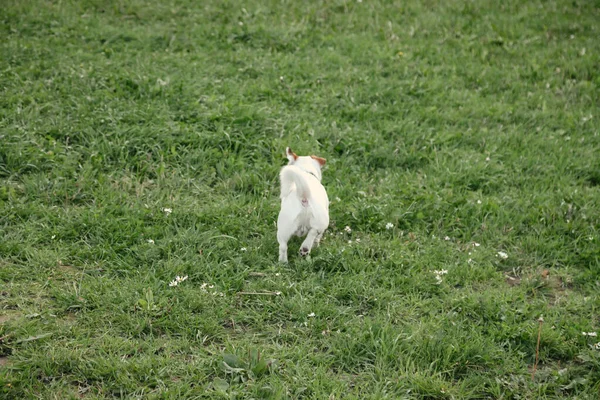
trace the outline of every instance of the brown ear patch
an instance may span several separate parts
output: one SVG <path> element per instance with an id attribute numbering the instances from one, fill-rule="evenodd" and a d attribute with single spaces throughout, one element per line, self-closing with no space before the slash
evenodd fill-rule
<path id="1" fill-rule="evenodd" d="M 295 161 L 298 157 L 292 150 L 290 147 L 287 147 L 286 150 L 286 156 L 290 161 L 294 160 Z"/>
<path id="2" fill-rule="evenodd" d="M 312 158 L 318 162 L 321 166 L 324 166 L 326 162 L 326 159 L 322 158 L 317 156 L 311 155 L 311 159 Z"/>

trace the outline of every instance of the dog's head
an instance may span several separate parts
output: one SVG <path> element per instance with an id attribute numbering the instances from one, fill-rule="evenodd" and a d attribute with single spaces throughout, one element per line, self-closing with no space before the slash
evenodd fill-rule
<path id="1" fill-rule="evenodd" d="M 322 175 L 321 172 L 322 167 L 326 164 L 326 159 L 312 155 L 310 156 L 298 156 L 292 151 L 290 147 L 286 147 L 286 156 L 289 161 L 288 165 L 294 165 L 299 167 L 307 172 L 312 174 L 320 180 Z"/>

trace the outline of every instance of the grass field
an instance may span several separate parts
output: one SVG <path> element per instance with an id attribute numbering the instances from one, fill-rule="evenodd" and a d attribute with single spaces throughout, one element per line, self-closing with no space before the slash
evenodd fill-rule
<path id="1" fill-rule="evenodd" d="M 205 1 L 3 0 L 0 10 L 0 391 L 1 399 L 201 398 L 344 399 L 599 399 L 600 391 L 600 307 L 600 3 L 591 0 L 503 1 Z M 290 265 L 279 265 L 275 223 L 279 209 L 278 173 L 288 144 L 299 154 L 315 154 L 328 159 L 323 181 L 329 193 L 332 222 L 321 246 L 307 260 L 298 257 L 299 238 L 290 243 Z M 189 276 L 175 287 L 168 284 L 177 276 Z M 539 362 L 532 380 L 539 334 Z"/>

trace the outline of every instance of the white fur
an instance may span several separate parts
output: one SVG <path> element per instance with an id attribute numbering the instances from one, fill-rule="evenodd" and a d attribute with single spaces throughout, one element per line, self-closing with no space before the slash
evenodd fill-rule
<path id="1" fill-rule="evenodd" d="M 277 237 L 279 244 L 279 262 L 287 262 L 287 243 L 292 235 L 302 236 L 307 235 L 300 248 L 300 254 L 304 256 L 310 253 L 313 245 L 318 245 L 321 238 L 329 223 L 329 202 L 327 194 L 321 182 L 321 163 L 316 159 L 310 156 L 296 156 L 288 146 L 286 154 L 290 164 L 282 168 L 280 175 L 281 183 L 281 209 L 277 223 Z"/>

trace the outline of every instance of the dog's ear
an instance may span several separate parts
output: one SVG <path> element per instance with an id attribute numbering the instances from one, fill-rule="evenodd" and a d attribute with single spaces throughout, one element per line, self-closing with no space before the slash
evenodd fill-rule
<path id="1" fill-rule="evenodd" d="M 295 162 L 298 157 L 291 149 L 292 148 L 288 147 L 286 149 L 286 156 L 290 163 L 291 163 Z"/>
<path id="2" fill-rule="evenodd" d="M 311 159 L 312 158 L 317 161 L 320 165 L 322 168 L 325 165 L 326 161 L 326 159 L 322 158 L 317 156 L 311 155 Z"/>

